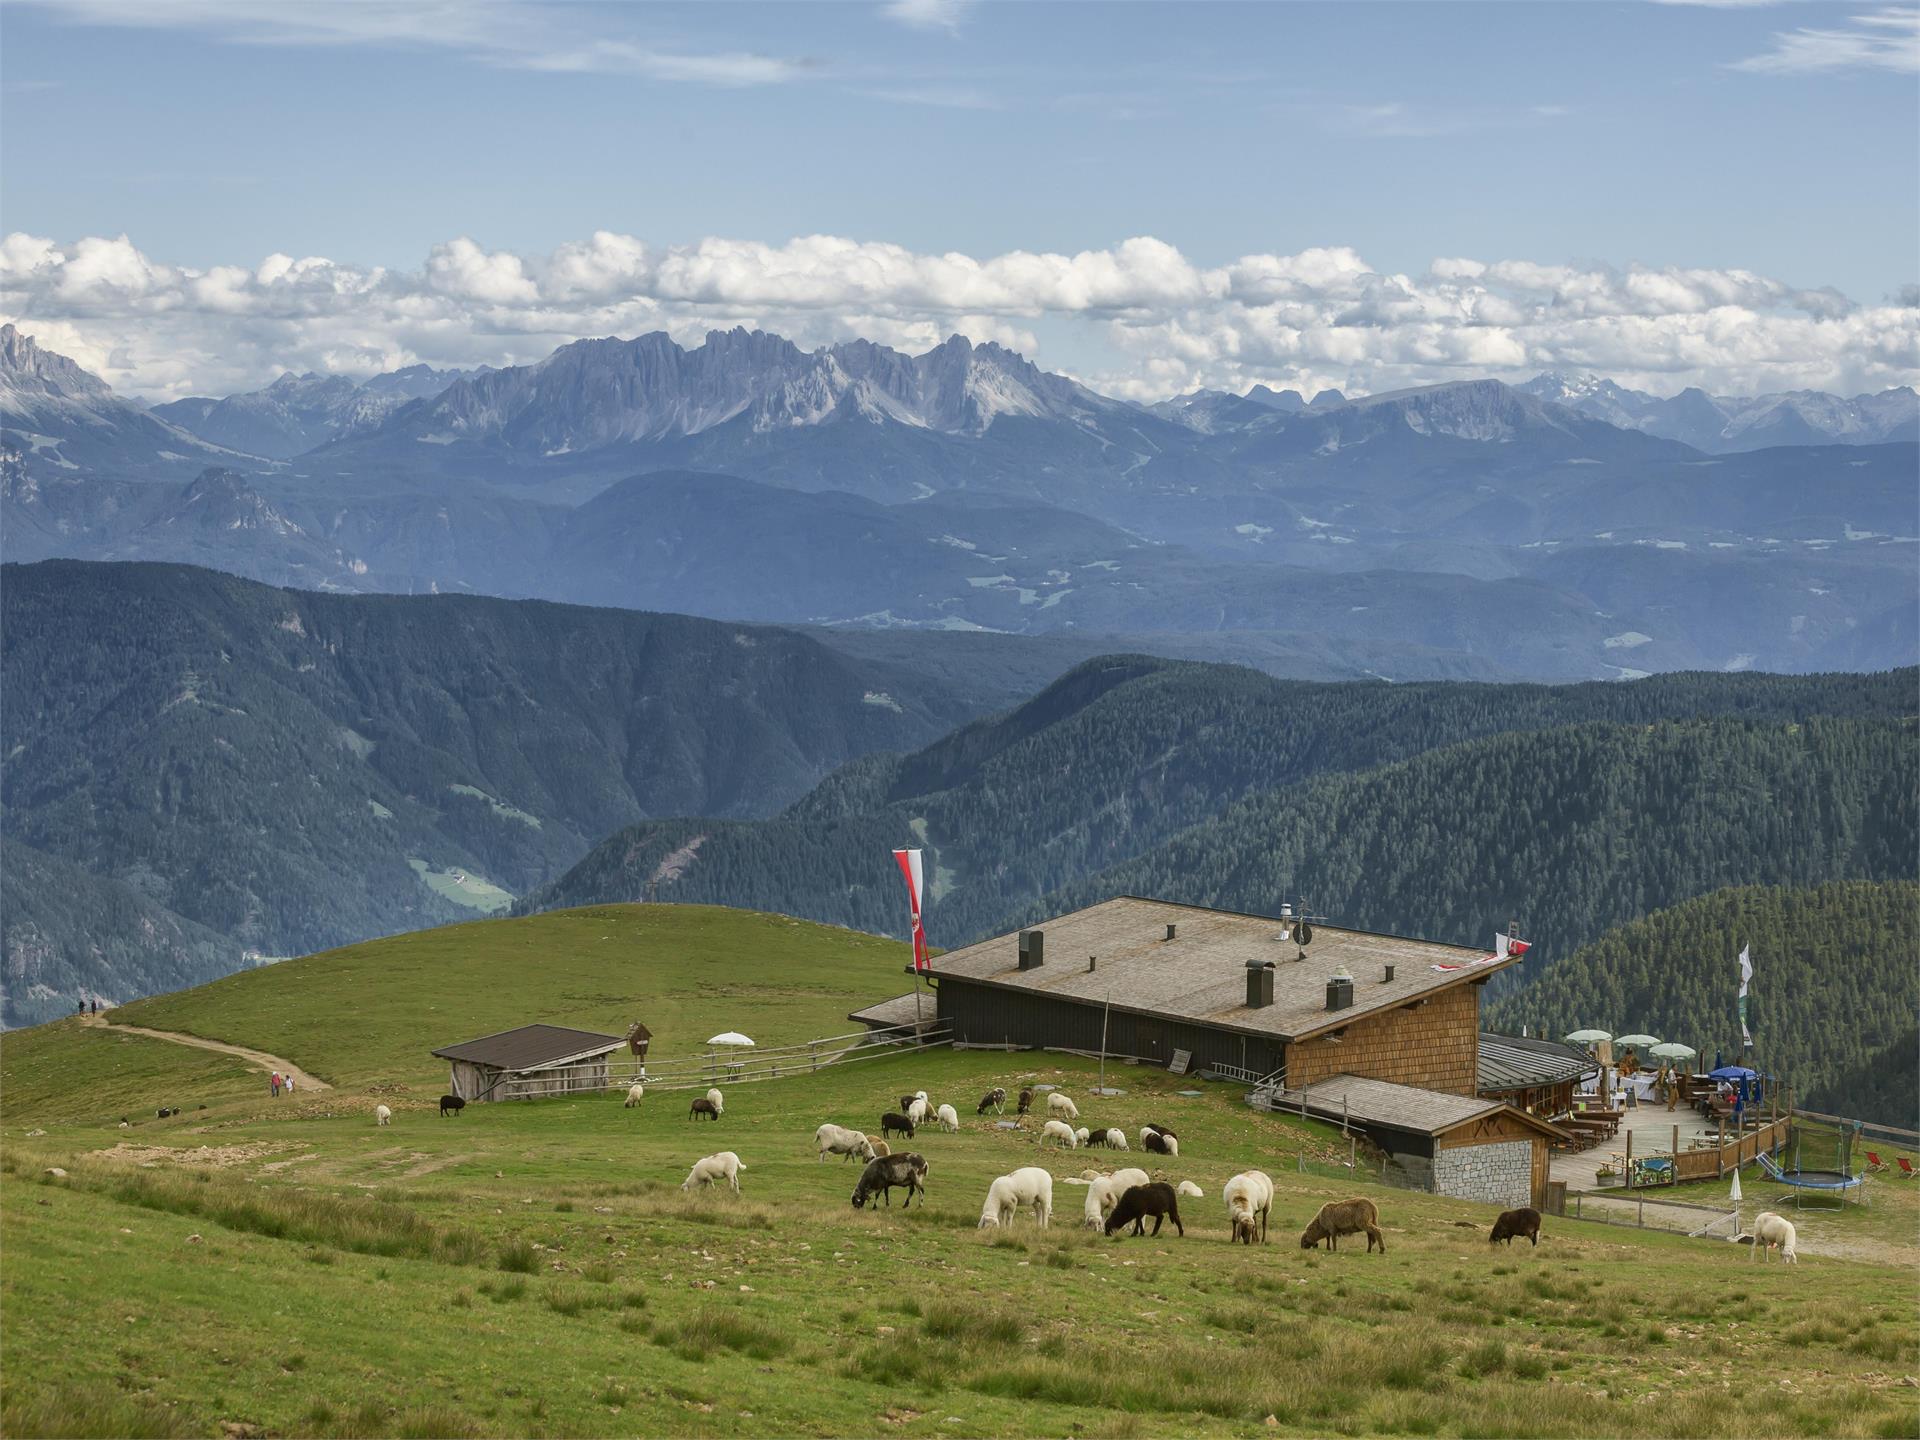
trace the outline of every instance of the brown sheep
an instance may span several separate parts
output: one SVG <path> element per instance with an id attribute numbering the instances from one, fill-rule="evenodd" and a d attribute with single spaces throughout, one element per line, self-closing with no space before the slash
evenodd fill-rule
<path id="1" fill-rule="evenodd" d="M 1327 1202 L 1302 1234 L 1300 1244 L 1302 1249 L 1315 1248 L 1323 1240 L 1329 1241 L 1330 1249 L 1336 1250 L 1339 1235 L 1365 1232 L 1368 1240 L 1367 1252 L 1371 1253 L 1376 1243 L 1385 1254 L 1384 1239 L 1378 1227 L 1378 1212 L 1373 1202 L 1363 1197 L 1342 1202 Z"/>
<path id="2" fill-rule="evenodd" d="M 1524 1207 L 1504 1212 L 1495 1220 L 1489 1238 L 1490 1244 L 1505 1241 L 1510 1246 L 1514 1238 L 1524 1236 L 1537 1246 L 1541 1222 L 1540 1212 L 1531 1207 Z"/>
<path id="3" fill-rule="evenodd" d="M 1029 1087 L 1021 1089 L 1016 1114 L 1025 1115 L 1029 1113 L 1034 1094 L 1033 1090 Z"/>

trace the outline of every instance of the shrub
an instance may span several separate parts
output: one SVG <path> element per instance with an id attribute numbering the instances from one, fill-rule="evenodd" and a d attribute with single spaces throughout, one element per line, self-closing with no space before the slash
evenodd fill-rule
<path id="1" fill-rule="evenodd" d="M 530 1243 L 522 1239 L 514 1239 L 500 1246 L 498 1264 L 500 1269 L 509 1273 L 530 1274 L 537 1270 L 538 1258 Z"/>

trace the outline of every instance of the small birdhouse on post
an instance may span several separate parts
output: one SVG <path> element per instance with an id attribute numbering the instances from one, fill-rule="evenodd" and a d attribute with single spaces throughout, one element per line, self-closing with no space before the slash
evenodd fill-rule
<path id="1" fill-rule="evenodd" d="M 633 1056 L 644 1063 L 651 1040 L 651 1031 L 641 1022 L 635 1021 L 627 1033 L 626 1042 Z"/>

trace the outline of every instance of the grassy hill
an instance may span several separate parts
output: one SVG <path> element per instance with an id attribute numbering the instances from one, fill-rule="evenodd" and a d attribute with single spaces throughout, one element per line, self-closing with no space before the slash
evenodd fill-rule
<path id="1" fill-rule="evenodd" d="M 636 1019 L 649 1025 L 656 1057 L 692 1054 L 713 1033 L 736 1028 L 768 1047 L 850 1032 L 849 1011 L 907 987 L 905 948 L 896 941 L 769 914 L 679 904 L 582 908 L 522 919 L 474 922 L 371 941 L 227 977 L 198 989 L 141 1000 L 114 1011 L 115 1021 L 189 1033 L 268 1050 L 331 1082 L 399 1082 L 443 1089 L 446 1064 L 429 1056 L 432 1049 L 538 1020 L 620 1035 Z"/>
<path id="2" fill-rule="evenodd" d="M 842 769 L 774 819 L 742 823 L 716 818 L 650 821 L 612 835 L 553 884 L 527 898 L 524 909 L 648 898 L 745 905 L 892 933 L 903 921 L 899 884 L 885 854 L 895 845 L 923 843 L 931 863 L 929 923 L 936 938 L 955 945 L 992 931 L 1046 897 L 1144 855 L 1244 800 L 1234 825 L 1254 811 L 1286 812 L 1315 780 L 1337 788 L 1336 780 L 1476 739 L 1599 723 L 1640 726 L 1711 716 L 1729 727 L 1796 724 L 1820 716 L 1887 720 L 1913 712 L 1915 673 L 1857 676 L 1674 675 L 1632 683 L 1573 686 L 1320 684 L 1278 679 L 1239 668 L 1111 655 L 1079 666 L 1013 711 L 973 722 L 913 754 L 873 756 Z M 1529 803 L 1543 786 L 1555 807 L 1581 804 L 1566 775 L 1518 776 L 1499 758 L 1540 742 L 1516 739 L 1511 751 L 1492 743 L 1451 777 L 1451 800 L 1468 826 Z M 1518 829 L 1486 837 L 1484 860 L 1501 871 L 1518 867 L 1522 850 L 1545 842 L 1534 830 Z M 1149 893 L 1218 873 L 1221 855 L 1188 871 L 1154 874 Z M 1637 822 L 1603 804 L 1595 820 L 1603 838 Z M 1722 743 L 1718 731 L 1683 742 L 1711 766 Z M 1428 855 L 1429 869 L 1407 878 L 1438 885 L 1452 859 Z M 1271 909 L 1278 891 L 1235 896 L 1239 908 Z M 1394 910 L 1386 928 L 1418 927 L 1434 917 Z M 1373 815 L 1365 845 L 1388 845 Z M 1205 831 L 1215 848 L 1238 843 L 1218 829 Z M 1796 815 L 1790 831 L 1813 821 Z"/>
<path id="3" fill-rule="evenodd" d="M 1748 1017 L 1757 1042 L 1752 1062 L 1795 1083 L 1800 1103 L 1809 1109 L 1908 1128 L 1920 1121 L 1920 1082 L 1913 1059 L 1916 1012 L 1920 1012 L 1920 883 L 1836 882 L 1811 888 L 1741 887 L 1714 891 L 1617 928 L 1549 969 L 1537 982 L 1497 1003 L 1489 1013 L 1494 1028 L 1557 1034 L 1585 1026 L 1653 1033 L 1733 1058 L 1742 1050 L 1736 1010 L 1738 952 L 1749 944 L 1755 968 Z"/>
<path id="4" fill-rule="evenodd" d="M 0 798 L 6 837 L 117 883 L 244 948 L 280 956 L 482 914 L 562 872 L 603 835 L 648 815 L 769 815 L 846 761 L 876 750 L 910 749 L 1031 691 L 1065 664 L 1052 647 L 1011 648 L 975 675 L 941 655 L 937 636 L 913 657 L 851 654 L 815 636 L 771 627 L 460 596 L 346 596 L 282 590 L 181 566 L 52 563 L 6 567 L 1 592 Z M 138 945 L 128 930 L 95 925 L 91 958 L 70 949 L 56 989 L 128 998 L 154 988 L 140 967 L 115 960 Z M 177 984 L 218 973 L 210 951 Z M 56 889 L 47 904 L 72 909 L 86 902 Z M 10 1024 L 36 1015 L 9 1008 Z"/>
<path id="5" fill-rule="evenodd" d="M 1120 1096 L 1096 1101 L 1090 1062 L 1041 1054 L 916 1051 L 730 1091 L 723 1121 L 692 1129 L 679 1095 L 657 1091 L 631 1111 L 614 1096 L 474 1107 L 456 1121 L 432 1113 L 439 1076 L 417 1062 L 451 1004 L 469 1028 L 499 1017 L 583 1020 L 641 997 L 673 1037 L 701 1030 L 737 998 L 706 993 L 716 972 L 758 997 L 767 1034 L 787 1036 L 899 982 L 890 957 L 861 937 L 776 920 L 661 908 L 482 923 L 291 963 L 139 1007 L 139 1020 L 220 1034 L 329 1068 L 338 1090 L 272 1102 L 259 1076 L 223 1056 L 62 1022 L 9 1037 L 0 1064 L 6 1102 L 0 1184 L 8 1363 L 0 1375 L 0 1426 L 9 1435 L 750 1435 L 754 1434 L 1055 1435 L 1910 1435 L 1920 1410 L 1898 1378 L 1920 1364 L 1920 1325 L 1895 1235 L 1911 1236 L 1920 1196 L 1887 1184 L 1872 1210 L 1806 1226 L 1801 1266 L 1759 1268 L 1725 1244 L 1550 1219 L 1540 1247 L 1489 1251 L 1484 1207 L 1380 1188 L 1344 1169 L 1345 1147 L 1329 1128 L 1250 1111 L 1235 1090 L 1119 1066 Z M 1110 1158 L 1039 1151 L 1032 1130 L 1002 1130 L 965 1104 L 990 1083 L 1063 1085 L 1091 1120 L 1178 1128 L 1184 1155 L 1161 1173 L 1202 1184 L 1208 1196 L 1182 1204 L 1186 1236 L 1103 1239 L 1073 1224 L 1084 1197 L 1066 1178 Z M 853 1166 L 816 1162 L 810 1134 L 826 1118 L 868 1127 L 904 1088 L 959 1105 L 962 1131 L 916 1138 L 930 1164 L 928 1205 L 853 1211 Z M 1054 1227 L 995 1234 L 974 1228 L 991 1177 L 1034 1162 L 1056 1175 Z M 1381 1205 L 1387 1254 L 1301 1252 L 1291 1238 L 1321 1202 L 1356 1192 Z M 1271 1246 L 1230 1246 L 1219 1187 L 1251 1164 L 1277 1180 Z M 678 1191 L 693 1158 L 724 1147 L 741 1155 L 743 1195 Z M 621 918 L 668 925 L 631 944 L 589 938 Z M 459 996 L 466 953 L 489 956 L 484 983 Z M 1892 1258 L 1841 1260 L 1817 1249 L 1825 1241 Z M 352 1023 L 318 1024 L 363 989 Z M 395 1108 L 391 1129 L 370 1122 L 377 1099 Z M 186 1105 L 183 1116 L 152 1119 L 155 1100 Z"/>

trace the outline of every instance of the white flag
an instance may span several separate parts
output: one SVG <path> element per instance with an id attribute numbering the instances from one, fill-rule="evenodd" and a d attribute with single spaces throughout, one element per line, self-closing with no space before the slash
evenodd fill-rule
<path id="1" fill-rule="evenodd" d="M 1743 1046 L 1751 1049 L 1752 1043 L 1751 1035 L 1747 1023 L 1747 1001 L 1749 984 L 1753 971 L 1750 955 L 1750 946 L 1744 946 L 1738 957 L 1741 977 L 1738 995 L 1738 1010 L 1743 1036 Z"/>

